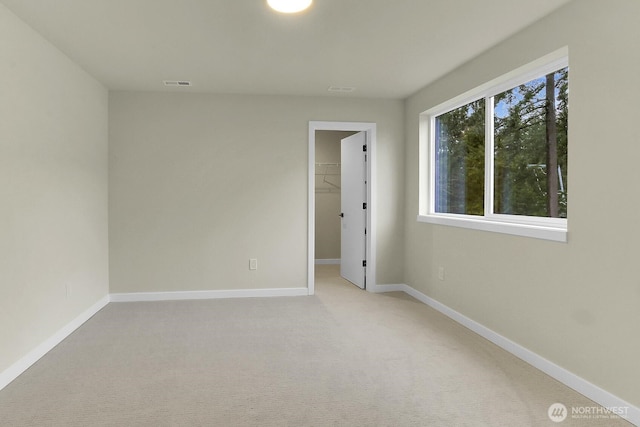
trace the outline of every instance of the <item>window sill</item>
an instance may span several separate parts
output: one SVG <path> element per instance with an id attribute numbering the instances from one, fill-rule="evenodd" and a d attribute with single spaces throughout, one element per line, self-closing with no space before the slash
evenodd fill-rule
<path id="1" fill-rule="evenodd" d="M 480 218 L 477 219 L 473 218 L 448 216 L 442 215 L 417 215 L 417 221 L 419 222 L 457 227 L 498 233 L 562 242 L 566 243 L 568 233 L 566 228 L 560 228 L 545 226 L 516 223 L 502 222 Z"/>

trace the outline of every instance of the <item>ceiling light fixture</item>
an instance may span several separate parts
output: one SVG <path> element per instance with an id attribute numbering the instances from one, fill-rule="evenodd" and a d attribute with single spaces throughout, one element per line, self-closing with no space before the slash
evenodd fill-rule
<path id="1" fill-rule="evenodd" d="M 284 13 L 295 13 L 300 12 L 308 8 L 312 4 L 312 0 L 267 0 L 268 5 L 273 9 L 279 12 Z"/>

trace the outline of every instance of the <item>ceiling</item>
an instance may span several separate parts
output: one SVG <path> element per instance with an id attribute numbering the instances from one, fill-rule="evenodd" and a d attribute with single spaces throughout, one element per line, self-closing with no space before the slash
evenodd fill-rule
<path id="1" fill-rule="evenodd" d="M 284 15 L 271 11 L 263 0 L 0 0 L 6 6 L 111 90 L 170 91 L 259 94 L 316 95 L 362 97 L 404 98 L 569 1 L 565 0 L 315 0 L 309 11 L 296 15 Z M 163 80 L 189 80 L 194 85 L 188 88 L 164 87 Z M 357 88 L 351 93 L 330 93 L 329 86 Z"/>

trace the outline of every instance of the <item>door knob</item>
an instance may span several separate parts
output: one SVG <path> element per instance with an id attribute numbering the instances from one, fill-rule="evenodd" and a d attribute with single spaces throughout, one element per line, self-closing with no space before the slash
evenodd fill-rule
<path id="1" fill-rule="evenodd" d="M 339 215 L 342 219 L 344 217 L 344 213 L 340 213 Z"/>

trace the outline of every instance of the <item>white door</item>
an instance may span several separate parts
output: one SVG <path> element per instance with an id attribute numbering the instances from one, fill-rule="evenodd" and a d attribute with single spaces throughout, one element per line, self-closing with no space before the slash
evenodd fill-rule
<path id="1" fill-rule="evenodd" d="M 341 140 L 341 252 L 341 276 L 361 288 L 365 289 L 366 233 L 366 168 L 365 164 L 366 148 L 366 132 L 360 132 Z"/>

